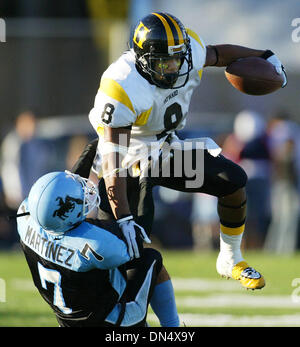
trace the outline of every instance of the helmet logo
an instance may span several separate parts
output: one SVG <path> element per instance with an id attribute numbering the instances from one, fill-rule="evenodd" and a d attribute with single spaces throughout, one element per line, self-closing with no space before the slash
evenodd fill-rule
<path id="1" fill-rule="evenodd" d="M 146 39 L 147 34 L 150 30 L 141 22 L 140 23 L 136 29 L 134 35 L 133 40 L 136 45 L 142 49 L 143 48 L 143 44 Z"/>
<path id="2" fill-rule="evenodd" d="M 57 217 L 56 216 L 63 220 L 64 220 L 69 217 L 67 214 L 73 211 L 75 207 L 75 203 L 83 205 L 83 201 L 81 199 L 77 199 L 69 196 L 68 194 L 65 198 L 65 202 L 61 197 L 57 197 L 55 201 L 59 200 L 59 209 L 55 210 L 53 214 L 53 217 Z"/>

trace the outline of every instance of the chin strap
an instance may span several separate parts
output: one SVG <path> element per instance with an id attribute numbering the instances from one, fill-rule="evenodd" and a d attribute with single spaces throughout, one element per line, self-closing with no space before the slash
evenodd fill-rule
<path id="1" fill-rule="evenodd" d="M 23 213 L 14 215 L 11 215 L 7 216 L 8 220 L 17 219 L 15 218 L 26 216 L 31 214 L 28 212 Z"/>

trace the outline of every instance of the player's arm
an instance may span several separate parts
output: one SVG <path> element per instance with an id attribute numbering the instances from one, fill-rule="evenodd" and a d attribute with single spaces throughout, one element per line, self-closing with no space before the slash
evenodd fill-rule
<path id="1" fill-rule="evenodd" d="M 239 59 L 249 57 L 260 57 L 268 61 L 273 64 L 278 74 L 283 74 L 284 80 L 282 87 L 284 87 L 287 83 L 286 73 L 282 64 L 278 57 L 270 50 L 262 50 L 254 49 L 237 45 L 225 44 L 219 45 L 210 45 L 206 46 L 206 58 L 205 62 L 204 67 L 209 66 L 225 67 L 229 65 L 233 62 Z"/>
<path id="2" fill-rule="evenodd" d="M 127 186 L 126 175 L 124 175 L 124 169 L 122 166 L 122 162 L 127 152 L 130 140 L 131 127 L 116 128 L 108 127 L 104 127 L 104 148 L 102 149 L 103 155 L 103 175 L 105 182 L 106 190 L 108 198 L 112 211 L 123 234 L 128 247 L 128 251 L 131 259 L 140 257 L 139 238 L 140 236 L 146 243 L 151 243 L 144 229 L 135 222 L 131 213 L 129 203 L 127 197 Z"/>
<path id="3" fill-rule="evenodd" d="M 222 67 L 230 65 L 232 62 L 237 60 L 237 59 L 249 57 L 251 56 L 260 57 L 264 54 L 265 50 L 258 50 L 236 45 L 226 44 L 220 45 L 210 45 L 206 46 L 206 57 L 205 66 L 213 66 Z"/>
<path id="4" fill-rule="evenodd" d="M 105 127 L 104 130 L 104 138 L 105 154 L 103 154 L 103 175 L 105 182 L 107 194 L 112 211 L 117 220 L 131 214 L 127 197 L 127 187 L 126 178 L 124 174 L 124 170 L 122 167 L 122 162 L 126 154 L 126 149 L 129 145 L 131 129 L 130 127 L 117 128 Z"/>

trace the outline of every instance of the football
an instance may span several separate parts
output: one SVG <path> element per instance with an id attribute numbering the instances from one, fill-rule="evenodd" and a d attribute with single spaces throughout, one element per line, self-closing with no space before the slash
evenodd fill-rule
<path id="1" fill-rule="evenodd" d="M 271 93 L 279 89 L 282 85 L 284 80 L 282 74 L 280 75 L 276 72 L 275 68 L 271 63 L 264 59 L 259 57 L 246 57 L 238 60 L 232 63 L 227 67 L 225 71 L 225 75 L 227 79 L 233 87 L 242 92 L 247 94 L 254 95 L 263 95 Z"/>

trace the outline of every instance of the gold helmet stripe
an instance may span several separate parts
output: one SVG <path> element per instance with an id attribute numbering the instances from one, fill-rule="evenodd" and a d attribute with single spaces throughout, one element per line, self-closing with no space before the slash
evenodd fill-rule
<path id="1" fill-rule="evenodd" d="M 184 43 L 183 36 L 182 32 L 176 21 L 170 16 L 167 13 L 166 15 L 172 22 L 177 32 L 179 40 L 179 44 L 178 42 L 179 45 Z"/>
<path id="2" fill-rule="evenodd" d="M 156 16 L 160 19 L 163 24 L 166 31 L 168 43 L 168 46 L 173 46 L 175 45 L 174 38 L 173 34 L 168 22 L 167 21 L 164 17 L 157 13 L 151 13 Z"/>

